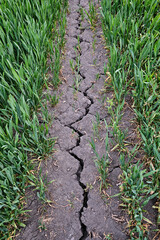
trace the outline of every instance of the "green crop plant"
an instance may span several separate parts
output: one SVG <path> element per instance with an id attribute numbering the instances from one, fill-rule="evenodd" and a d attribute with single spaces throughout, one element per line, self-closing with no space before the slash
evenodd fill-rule
<path id="1" fill-rule="evenodd" d="M 74 70 L 74 79 L 75 87 L 74 85 L 76 91 L 77 90 L 78 90 L 80 82 L 80 77 L 79 73 L 80 67 L 80 56 L 77 56 L 76 58 L 76 62 L 73 68 Z"/>
<path id="2" fill-rule="evenodd" d="M 90 144 L 92 148 L 94 153 L 95 153 L 96 157 L 95 163 L 99 173 L 100 177 L 100 192 L 104 186 L 104 188 L 107 188 L 108 184 L 107 185 L 108 172 L 108 168 L 110 163 L 109 162 L 109 154 L 108 156 L 109 149 L 109 145 L 108 130 L 108 126 L 105 120 L 106 131 L 107 130 L 105 142 L 105 150 L 106 150 L 104 155 L 101 157 L 96 150 L 95 142 L 94 141 L 92 137 L 90 143 Z"/>
<path id="3" fill-rule="evenodd" d="M 60 52 L 63 47 L 64 47 L 65 43 L 65 36 L 66 22 L 67 22 L 66 17 L 66 8 L 64 8 L 64 10 L 60 12 L 61 14 L 61 16 L 59 16 L 59 28 L 57 28 L 59 32 L 58 42 L 60 47 Z M 66 1 L 64 2 L 68 3 L 68 1 Z"/>
<path id="4" fill-rule="evenodd" d="M 110 126 L 112 129 L 111 133 L 112 133 L 115 140 L 118 145 L 116 145 L 116 149 L 118 147 L 122 150 L 124 150 L 124 141 L 127 135 L 127 128 L 124 132 L 120 127 L 119 124 L 122 119 L 123 116 L 122 111 L 124 104 L 124 100 L 123 98 L 123 102 L 115 106 L 114 101 L 115 100 L 111 99 L 108 98 L 104 101 L 107 103 L 106 107 L 108 110 L 109 115 L 110 113 L 111 119 Z"/>
<path id="5" fill-rule="evenodd" d="M 81 21 L 84 21 L 84 12 L 82 7 L 80 7 L 79 12 L 81 17 Z"/>
<path id="6" fill-rule="evenodd" d="M 70 66 L 72 70 L 73 74 L 76 69 L 76 63 L 75 65 L 73 59 L 71 59 L 70 62 Z"/>
<path id="7" fill-rule="evenodd" d="M 38 175 L 38 176 L 33 175 L 29 176 L 29 182 L 30 186 L 34 187 L 37 193 L 37 196 L 42 203 L 50 203 L 51 201 L 47 199 L 46 195 L 47 185 L 51 184 L 54 180 L 53 180 L 49 182 L 47 182 L 47 175 L 45 176 L 42 175 L 42 169 L 41 167 Z"/>
<path id="8" fill-rule="evenodd" d="M 89 22 L 92 28 L 94 29 L 97 21 L 97 11 L 95 2 L 92 1 L 94 0 L 90 0 L 89 3 L 89 9 L 88 13 L 86 9 L 84 9 L 84 10 L 88 19 Z"/>
<path id="9" fill-rule="evenodd" d="M 52 151 L 55 140 L 48 138 L 48 123 L 42 113 L 43 122 L 39 121 L 39 110 L 42 105 L 42 90 L 46 80 L 46 75 L 48 70 L 47 59 L 52 53 L 57 59 L 57 72 L 56 79 L 60 68 L 59 61 L 60 46 L 64 46 L 64 32 L 66 8 L 64 6 L 67 1 L 45 0 L 41 0 L 33 1 L 29 0 L 25 1 L 15 0 L 2 0 L 0 6 L 0 211 L 0 239 L 6 239 L 13 238 L 16 230 L 20 227 L 25 225 L 19 219 L 20 215 L 24 214 L 23 205 L 22 200 L 30 177 L 32 176 L 34 165 L 32 159 L 42 158 Z M 40 177 L 39 185 L 40 197 L 43 198 L 43 193 L 45 189 L 43 185 L 42 177 Z M 31 179 L 36 183 L 35 177 Z M 52 45 L 52 41 L 57 44 Z M 53 45 L 54 50 L 51 50 Z"/>
<path id="10" fill-rule="evenodd" d="M 52 96 L 50 96 L 50 102 L 53 107 L 59 102 L 59 96 L 57 96 L 56 94 Z"/>
<path id="11" fill-rule="evenodd" d="M 77 49 L 79 53 L 81 52 L 80 39 L 79 34 L 77 37 L 78 44 L 77 45 Z"/>
<path id="12" fill-rule="evenodd" d="M 114 115 L 114 100 L 111 98 L 106 97 L 108 98 L 105 97 L 107 96 L 104 96 L 103 103 L 106 107 L 108 111 L 108 112 L 112 117 L 113 119 Z"/>
<path id="13" fill-rule="evenodd" d="M 93 59 L 93 63 L 96 67 L 97 63 L 97 59 L 95 59 L 97 58 Z"/>
<path id="14" fill-rule="evenodd" d="M 81 49 L 80 44 L 80 40 L 79 35 L 77 39 L 78 41 L 77 45 L 78 46 L 74 47 L 75 54 L 76 52 L 76 56 L 75 60 L 71 59 L 70 62 L 70 66 L 74 75 L 74 83 L 73 87 L 76 92 L 78 90 L 81 79 L 80 72 L 80 53 Z"/>
<path id="15" fill-rule="evenodd" d="M 60 45 L 56 44 L 54 50 L 54 55 L 53 59 L 54 59 L 52 66 L 53 66 L 52 69 L 53 75 L 53 79 L 52 81 L 54 86 L 57 87 L 60 82 L 59 75 L 60 70 L 61 66 L 60 61 Z"/>
<path id="16" fill-rule="evenodd" d="M 40 103 L 41 107 L 41 111 L 39 115 L 41 119 L 41 116 L 43 116 L 43 118 L 42 122 L 46 123 L 48 126 L 51 122 L 52 118 L 51 113 L 49 113 L 47 105 L 47 99 L 43 99 Z"/>
<path id="17" fill-rule="evenodd" d="M 92 46 L 94 53 L 95 51 L 96 39 L 94 37 L 93 43 L 92 41 Z"/>

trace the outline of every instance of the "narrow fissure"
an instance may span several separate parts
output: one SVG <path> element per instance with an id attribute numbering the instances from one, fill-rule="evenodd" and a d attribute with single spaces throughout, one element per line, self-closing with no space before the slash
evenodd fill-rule
<path id="1" fill-rule="evenodd" d="M 72 152 L 76 147 L 80 146 L 81 138 L 81 137 L 85 135 L 78 130 L 73 127 L 73 124 L 81 121 L 89 112 L 89 110 L 92 104 L 94 104 L 94 103 L 93 99 L 89 96 L 88 96 L 87 92 L 93 85 L 93 84 L 84 91 L 79 90 L 75 83 L 74 85 L 74 89 L 77 91 L 82 93 L 90 102 L 85 108 L 85 112 L 80 118 L 68 125 L 65 125 L 68 127 L 73 130 L 78 134 L 78 138 L 75 146 L 67 150 L 67 152 L 79 162 L 79 166 L 77 172 L 76 171 L 77 180 L 80 186 L 83 190 L 83 203 L 81 208 L 79 212 L 79 219 L 81 227 L 82 235 L 80 239 L 78 240 L 85 240 L 89 235 L 88 231 L 87 230 L 87 226 L 83 223 L 82 219 L 83 211 L 84 213 L 84 208 L 87 208 L 88 206 L 88 196 L 89 192 L 86 187 L 86 185 L 82 182 L 81 181 L 81 174 L 83 170 L 84 166 L 84 162 L 83 159 L 79 158 L 76 154 Z M 80 78 L 79 83 L 83 80 L 84 80 L 87 78 L 81 73 L 80 69 L 76 69 L 76 73 Z M 81 32 L 80 35 L 82 34 L 81 28 L 81 19 L 80 12 L 78 12 L 79 14 L 77 18 L 75 19 L 78 21 L 78 25 L 76 28 L 81 31 Z M 79 55 L 79 66 L 81 66 L 81 62 L 80 57 L 82 56 L 82 52 L 81 51 L 78 47 L 78 43 L 74 46 L 77 50 Z M 72 36 L 75 38 L 81 43 L 83 42 L 83 38 L 81 36 Z M 77 60 L 77 56 L 75 57 L 74 57 L 71 59 L 75 61 Z M 81 6 L 80 3 L 80 0 L 79 0 L 78 4 L 80 9 Z"/>
<path id="2" fill-rule="evenodd" d="M 88 231 L 87 230 L 87 226 L 83 223 L 82 218 L 82 216 L 84 209 L 88 207 L 88 197 L 89 191 L 87 190 L 86 192 L 86 185 L 82 182 L 81 181 L 81 174 L 83 170 L 84 166 L 84 162 L 83 159 L 79 158 L 76 154 L 72 152 L 72 150 L 80 145 L 81 137 L 85 135 L 83 134 L 72 126 L 73 122 L 72 124 L 68 125 L 68 127 L 75 131 L 77 134 L 78 132 L 78 137 L 77 141 L 76 146 L 72 147 L 71 149 L 67 150 L 69 154 L 73 157 L 78 161 L 79 161 L 79 166 L 77 172 L 76 171 L 77 180 L 79 184 L 83 190 L 83 203 L 82 207 L 79 212 L 79 220 L 81 225 L 82 237 L 78 240 L 85 240 L 89 235 Z M 84 114 L 82 118 L 85 116 Z"/>
<path id="3" fill-rule="evenodd" d="M 116 165 L 118 166 L 114 166 L 110 171 L 107 171 L 110 173 L 114 171 L 115 169 L 120 168 L 120 165 Z"/>
<path id="4" fill-rule="evenodd" d="M 79 183 L 79 184 L 83 190 L 83 205 L 79 212 L 79 219 L 81 226 L 81 230 L 83 235 L 82 236 L 79 240 L 85 240 L 89 235 L 88 230 L 87 232 L 87 227 L 82 221 L 82 216 L 84 209 L 88 207 L 88 196 L 89 192 L 88 189 L 86 192 L 86 186 L 85 184 L 81 182 L 81 174 L 83 170 L 84 165 L 84 161 L 77 156 L 77 155 L 70 151 L 68 151 L 70 155 L 74 157 L 75 159 L 79 161 L 79 167 L 76 174 L 77 176 L 77 180 Z"/>

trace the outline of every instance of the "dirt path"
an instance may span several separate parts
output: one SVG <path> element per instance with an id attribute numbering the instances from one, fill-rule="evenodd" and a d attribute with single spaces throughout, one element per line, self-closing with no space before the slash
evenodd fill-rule
<path id="1" fill-rule="evenodd" d="M 94 134 L 93 127 L 93 123 L 96 123 L 96 115 L 99 114 L 100 118 L 100 126 L 99 135 L 101 140 L 97 140 L 97 150 L 101 156 L 105 150 L 105 138 L 106 132 L 104 124 L 104 117 L 108 123 L 110 118 L 102 102 L 103 96 L 99 93 L 104 87 L 104 82 L 105 78 L 103 68 L 107 60 L 106 52 L 103 47 L 101 37 L 102 31 L 100 27 L 93 33 L 86 19 L 82 21 L 79 11 L 80 7 L 84 8 L 88 11 L 89 5 L 87 0 L 70 0 L 69 3 L 70 14 L 68 16 L 68 25 L 66 39 L 66 52 L 63 64 L 62 73 L 64 80 L 58 91 L 61 97 L 57 105 L 53 110 L 55 119 L 50 130 L 50 136 L 57 136 L 56 150 L 51 159 L 48 159 L 45 167 L 49 181 L 54 179 L 54 182 L 48 186 L 49 197 L 54 203 L 48 208 L 42 209 L 36 200 L 32 197 L 28 206 L 32 209 L 31 218 L 27 221 L 27 226 L 17 238 L 19 240 L 38 240 L 42 239 L 59 240 L 108 239 L 109 235 L 116 240 L 122 240 L 127 239 L 126 228 L 126 217 L 119 207 L 119 198 L 107 198 L 107 196 L 120 192 L 118 186 L 120 173 L 118 153 L 111 153 L 111 164 L 109 170 L 109 187 L 107 191 L 103 192 L 105 199 L 100 195 L 99 190 L 98 173 L 94 161 L 94 154 L 89 143 Z M 70 63 L 74 64 L 77 59 L 79 65 L 76 67 L 74 75 L 71 68 Z M 112 98 L 112 94 L 108 94 L 107 98 Z"/>

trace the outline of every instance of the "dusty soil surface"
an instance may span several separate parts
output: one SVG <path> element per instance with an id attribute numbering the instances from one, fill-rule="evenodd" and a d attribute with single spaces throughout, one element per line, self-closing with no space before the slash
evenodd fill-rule
<path id="1" fill-rule="evenodd" d="M 103 45 L 101 36 L 102 31 L 99 25 L 93 33 L 87 20 L 82 21 L 79 9 L 82 8 L 88 10 L 89 5 L 87 0 L 69 0 L 69 4 L 68 27 L 67 26 L 65 57 L 63 61 L 62 74 L 64 80 L 58 90 L 60 97 L 59 103 L 55 107 L 50 109 L 55 119 L 50 130 L 50 136 L 57 137 L 54 154 L 44 163 L 44 169 L 47 173 L 48 181 L 55 180 L 48 187 L 48 198 L 53 202 L 48 206 L 42 206 L 37 199 L 35 192 L 29 194 L 27 208 L 33 210 L 29 213 L 30 217 L 26 222 L 27 226 L 20 232 L 16 239 L 19 240 L 39 240 L 43 239 L 52 240 L 60 240 L 109 239 L 107 236 L 115 240 L 122 240 L 129 239 L 127 232 L 127 216 L 119 206 L 120 201 L 118 197 L 110 198 L 110 196 L 119 192 L 120 177 L 121 171 L 119 164 L 119 154 L 115 151 L 110 151 L 110 162 L 108 182 L 109 188 L 100 194 L 99 187 L 98 174 L 94 160 L 95 156 L 89 143 L 92 136 L 96 139 L 96 144 L 97 152 L 102 156 L 105 151 L 105 139 L 106 133 L 104 119 L 109 123 L 110 117 L 103 103 L 103 97 L 102 90 L 104 87 L 105 76 L 103 71 L 104 63 L 107 63 L 107 56 Z M 130 128 L 129 135 L 131 140 L 135 138 L 134 133 L 134 126 L 128 121 L 134 118 L 133 112 L 128 107 L 124 115 L 123 124 Z M 96 123 L 96 118 L 97 112 L 100 116 L 99 137 L 95 138 L 93 124 Z M 80 68 L 76 67 L 76 73 L 73 73 L 70 64 L 71 61 L 76 62 L 77 56 L 79 57 L 79 62 Z M 108 93 L 107 97 L 112 99 L 112 93 Z M 109 131 L 109 139 L 112 140 L 112 136 Z M 74 79 L 78 75 L 78 82 Z"/>

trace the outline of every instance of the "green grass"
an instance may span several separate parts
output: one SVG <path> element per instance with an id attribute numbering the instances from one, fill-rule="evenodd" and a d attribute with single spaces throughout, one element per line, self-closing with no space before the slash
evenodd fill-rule
<path id="1" fill-rule="evenodd" d="M 23 214 L 22 197 L 25 194 L 28 178 L 35 182 L 32 171 L 34 165 L 31 159 L 35 158 L 42 157 L 51 152 L 54 144 L 54 139 L 48 139 L 48 122 L 40 124 L 37 112 L 41 105 L 41 97 L 43 85 L 44 85 L 48 67 L 47 62 L 48 55 L 54 53 L 55 57 L 52 61 L 57 63 L 54 74 L 53 82 L 56 87 L 58 80 L 58 76 L 60 68 L 60 59 L 59 55 L 60 49 L 64 44 L 65 13 L 67 5 L 67 1 L 45 0 L 32 1 L 28 0 L 2 0 L 0 7 L 0 239 L 8 239 L 11 233 L 14 235 L 16 229 L 20 226 L 25 226 L 19 221 L 19 216 Z M 40 198 L 44 198 L 43 193 L 44 186 L 42 182 L 39 187 Z M 40 183 L 42 179 L 40 176 Z"/>
<path id="2" fill-rule="evenodd" d="M 111 108 L 113 132 L 121 147 L 120 152 L 124 148 L 123 143 L 125 140 L 125 136 L 120 132 L 118 127 L 126 95 L 130 93 L 134 100 L 133 107 L 140 125 L 139 130 L 142 140 L 144 149 L 148 158 L 147 165 L 145 162 L 134 165 L 130 164 L 128 171 L 136 171 L 139 179 L 140 175 L 147 182 L 148 194 L 150 190 L 153 196 L 156 196 L 158 201 L 160 201 L 160 187 L 159 180 L 160 158 L 160 90 L 159 86 L 160 80 L 160 75 L 159 71 L 160 65 L 160 25 L 159 0 L 148 0 L 144 1 L 140 0 L 125 0 L 121 1 L 117 0 L 102 0 L 101 3 L 102 25 L 107 47 L 110 51 L 110 55 L 109 59 L 108 68 L 105 67 L 105 72 L 110 72 L 110 76 L 112 88 L 114 91 L 116 103 L 115 108 Z M 143 223 L 144 217 L 142 213 L 144 205 L 141 203 L 134 209 L 135 203 L 132 202 L 135 197 L 133 190 L 129 197 L 132 199 L 130 205 L 136 213 L 137 209 L 142 209 L 136 215 L 131 212 L 130 216 L 134 223 L 131 227 L 131 239 L 147 239 L 146 229 L 143 228 Z M 132 175 L 128 172 L 127 176 L 124 171 L 123 176 L 124 185 L 128 180 L 128 176 L 131 180 Z M 143 192 L 146 188 L 146 184 L 143 184 L 141 191 L 136 194 L 142 196 Z M 126 196 L 130 194 L 123 187 L 123 194 Z M 160 209 L 159 211 L 157 221 L 160 225 Z M 145 175 L 144 171 L 145 167 L 149 174 L 150 175 Z M 134 186 L 134 182 L 130 182 L 130 187 Z M 149 197 L 146 192 L 147 200 Z"/>

